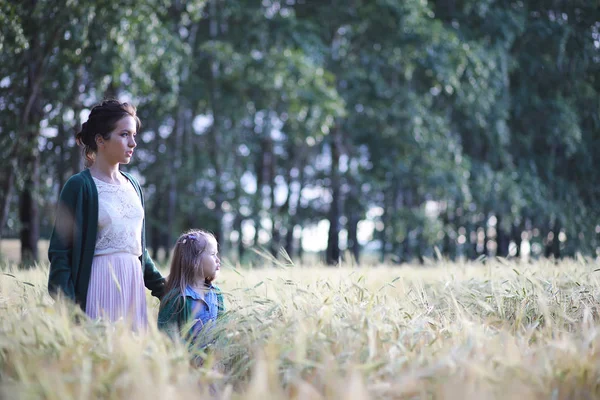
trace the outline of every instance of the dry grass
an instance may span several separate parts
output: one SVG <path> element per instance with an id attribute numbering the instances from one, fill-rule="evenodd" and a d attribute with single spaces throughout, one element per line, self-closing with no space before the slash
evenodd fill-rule
<path id="1" fill-rule="evenodd" d="M 3 262 L 5 264 L 18 264 L 20 261 L 21 244 L 19 239 L 4 239 L 0 241 L 0 262 Z M 47 255 L 49 240 L 39 240 L 38 245 L 39 259 L 42 260 L 47 261 Z"/>
<path id="2" fill-rule="evenodd" d="M 54 304 L 46 294 L 47 268 L 19 272 L 6 268 L 0 274 L 0 391 L 8 398 L 223 398 L 381 399 L 600 399 L 600 343 L 598 311 L 600 296 L 599 265 L 581 260 L 554 264 L 547 262 L 525 265 L 496 262 L 483 265 L 440 264 L 425 268 L 359 268 L 279 267 L 256 269 L 224 269 L 219 284 L 225 292 L 229 315 L 219 325 L 217 341 L 202 368 L 193 368 L 183 345 L 173 343 L 153 327 L 144 335 L 131 334 L 123 325 L 107 326 L 82 319 L 76 324 L 73 309 L 62 303 Z M 149 297 L 149 306 L 154 322 L 157 302 Z"/>

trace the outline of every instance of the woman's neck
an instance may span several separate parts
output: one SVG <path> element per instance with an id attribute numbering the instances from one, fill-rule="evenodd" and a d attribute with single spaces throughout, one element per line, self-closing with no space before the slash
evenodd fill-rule
<path id="1" fill-rule="evenodd" d="M 101 157 L 97 157 L 93 164 L 89 168 L 90 172 L 92 176 L 105 182 L 115 184 L 119 184 L 124 182 L 124 178 L 119 170 L 119 164 L 111 164 Z"/>

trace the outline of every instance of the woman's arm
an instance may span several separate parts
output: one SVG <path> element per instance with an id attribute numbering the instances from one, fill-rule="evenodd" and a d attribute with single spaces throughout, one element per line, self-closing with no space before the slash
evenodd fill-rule
<path id="1" fill-rule="evenodd" d="M 75 231 L 76 221 L 76 216 L 75 211 L 78 197 L 81 191 L 82 183 L 80 178 L 72 177 L 65 185 L 60 194 L 57 210 L 55 223 L 49 244 L 48 255 L 50 263 L 50 268 L 48 284 L 48 291 L 54 299 L 60 291 L 67 297 L 75 302 L 75 292 L 72 271 L 73 236 Z"/>
<path id="2" fill-rule="evenodd" d="M 144 281 L 145 285 L 151 292 L 152 296 L 156 297 L 160 299 L 164 295 L 165 283 L 165 279 L 157 269 L 146 248 L 143 250 L 142 261 L 143 259 Z"/>

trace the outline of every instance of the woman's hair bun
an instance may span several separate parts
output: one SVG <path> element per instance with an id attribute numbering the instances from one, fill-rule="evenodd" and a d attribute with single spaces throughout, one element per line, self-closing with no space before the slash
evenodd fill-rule
<path id="1" fill-rule="evenodd" d="M 88 130 L 88 126 L 89 126 L 88 122 L 84 122 L 81 127 L 81 131 L 77 133 L 76 138 L 77 142 L 81 145 L 90 146 L 92 146 L 95 141 L 93 135 L 92 136 Z"/>
<path id="2" fill-rule="evenodd" d="M 111 132 L 114 130 L 118 121 L 123 118 L 129 116 L 134 118 L 136 123 L 136 131 L 140 129 L 141 124 L 139 119 L 136 114 L 136 109 L 133 105 L 126 103 L 122 103 L 114 99 L 109 99 L 102 102 L 92 108 L 87 121 L 82 124 L 81 129 L 76 135 L 77 142 L 83 149 L 84 156 L 86 157 L 86 165 L 89 166 L 93 161 L 94 155 L 98 149 L 96 142 L 96 136 L 101 135 L 105 140 L 109 140 Z"/>

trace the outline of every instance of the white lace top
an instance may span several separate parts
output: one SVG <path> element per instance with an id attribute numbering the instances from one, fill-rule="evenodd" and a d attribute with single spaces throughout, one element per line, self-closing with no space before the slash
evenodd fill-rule
<path id="1" fill-rule="evenodd" d="M 142 204 L 133 185 L 129 183 L 119 185 L 107 183 L 93 177 L 98 193 L 98 230 L 94 256 L 125 252 L 138 256 L 142 254 L 141 238 L 144 214 Z"/>

